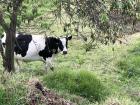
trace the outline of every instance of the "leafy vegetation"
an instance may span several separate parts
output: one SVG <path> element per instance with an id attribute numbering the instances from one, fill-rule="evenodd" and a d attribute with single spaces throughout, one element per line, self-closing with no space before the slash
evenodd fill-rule
<path id="1" fill-rule="evenodd" d="M 135 30 L 134 26 L 136 25 L 139 15 L 139 9 L 138 9 L 140 2 L 139 0 L 98 0 L 90 0 L 82 1 L 84 0 L 75 1 L 65 0 L 61 1 L 59 0 L 55 0 L 57 1 L 56 4 L 58 8 L 56 8 L 56 11 L 58 18 L 62 19 L 65 18 L 65 13 L 66 15 L 67 21 L 61 21 L 65 23 L 64 26 L 64 30 L 69 33 L 72 33 L 68 31 L 70 30 L 74 30 L 76 35 L 79 36 L 84 37 L 82 36 L 87 37 L 86 35 L 88 35 L 88 37 L 91 41 L 88 42 L 87 46 L 95 46 L 96 44 L 96 42 L 104 44 L 113 43 L 117 40 L 118 37 L 122 37 L 127 33 L 133 33 Z M 89 50 L 93 47 L 88 47 L 88 51 Z M 88 26 L 89 30 L 87 31 L 86 29 Z"/>

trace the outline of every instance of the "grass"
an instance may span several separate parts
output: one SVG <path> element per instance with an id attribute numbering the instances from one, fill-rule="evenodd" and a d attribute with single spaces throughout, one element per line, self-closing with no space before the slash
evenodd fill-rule
<path id="1" fill-rule="evenodd" d="M 77 103 L 77 105 L 113 105 L 109 103 L 120 103 L 117 105 L 139 105 L 140 101 L 140 98 L 138 94 L 140 89 L 139 80 L 140 82 L 139 74 L 135 71 L 133 71 L 135 75 L 128 77 L 127 68 L 135 67 L 134 69 L 138 70 L 139 66 L 139 58 L 136 52 L 135 46 L 139 47 L 138 42 L 139 44 L 139 39 L 137 40 L 134 39 L 128 46 L 124 45 L 113 45 L 105 46 L 101 45 L 100 48 L 92 50 L 86 53 L 82 47 L 84 46 L 80 40 L 72 40 L 69 44 L 68 55 L 64 56 L 60 54 L 55 57 L 54 61 L 55 67 L 55 71 L 46 73 L 44 69 L 43 63 L 39 62 L 35 62 L 25 63 L 22 64 L 22 70 L 18 73 L 13 74 L 7 76 L 2 73 L 2 65 L 0 65 L 0 75 L 1 79 L 0 90 L 2 99 L 0 99 L 0 103 L 5 102 L 7 98 L 6 94 L 9 94 L 6 90 L 12 87 L 13 91 L 8 99 L 9 105 L 17 105 L 17 103 L 25 104 L 27 92 L 26 86 L 29 78 L 36 77 L 38 78 L 48 87 L 55 90 L 59 94 L 63 96 L 67 99 Z M 113 53 L 112 48 L 115 48 L 114 52 Z M 107 94 L 106 90 L 107 88 Z"/>
<path id="2" fill-rule="evenodd" d="M 140 52 L 139 54 L 140 48 L 140 44 L 139 43 L 135 45 L 137 46 L 133 48 L 128 50 L 128 52 L 127 57 L 124 57 L 119 63 L 118 61 L 118 66 L 120 69 L 120 73 L 127 78 L 138 78 L 140 75 L 140 64 L 139 66 L 140 62 Z"/>
<path id="3" fill-rule="evenodd" d="M 128 97 L 114 96 L 110 96 L 112 97 L 109 97 L 106 99 L 107 100 L 100 104 L 103 105 L 140 105 L 138 103 L 132 100 Z"/>
<path id="4" fill-rule="evenodd" d="M 56 71 L 52 73 L 47 74 L 45 78 L 44 77 L 44 82 L 46 83 L 49 88 L 53 88 L 59 91 L 59 90 L 68 92 L 69 93 L 76 94 L 84 97 L 92 101 L 99 101 L 105 99 L 105 98 L 107 95 L 107 90 L 105 86 L 101 82 L 93 72 L 85 70 L 76 71 L 67 69 L 63 70 Z"/>
<path id="5" fill-rule="evenodd" d="M 13 82 L 11 81 L 6 82 L 3 86 L 4 87 L 0 89 L 0 105 L 25 105 L 26 101 L 25 96 L 26 98 L 26 93 L 25 89 L 26 89 L 23 85 L 23 83 L 19 84 L 15 84 L 16 82 L 16 78 Z"/>
<path id="6" fill-rule="evenodd" d="M 39 62 L 33 62 L 25 64 L 24 62 L 22 65 L 22 70 L 18 73 L 8 76 L 2 76 L 2 80 L 6 81 L 5 84 L 1 84 L 3 94 L 8 94 L 3 91 L 9 87 L 13 87 L 16 89 L 15 96 L 13 94 L 9 102 L 13 105 L 17 105 L 16 103 L 25 101 L 27 92 L 26 87 L 27 82 L 29 78 L 33 77 L 37 77 L 48 87 L 54 90 L 71 101 L 75 102 L 79 105 L 107 105 L 115 101 L 121 105 L 130 105 L 135 105 L 139 104 L 139 96 L 135 93 L 138 93 L 140 88 L 139 83 L 140 78 L 137 75 L 136 80 L 133 75 L 130 79 L 129 77 L 124 75 L 126 70 L 124 69 L 131 66 L 130 63 L 137 63 L 135 67 L 139 68 L 137 61 L 138 59 L 131 62 L 126 59 L 131 59 L 134 46 L 137 45 L 138 40 L 132 44 L 128 45 L 129 46 L 123 45 L 113 45 L 105 46 L 101 45 L 100 49 L 95 49 L 87 52 L 82 48 L 83 44 L 80 40 L 72 40 L 69 45 L 68 55 L 64 56 L 60 54 L 54 59 L 55 67 L 55 71 L 53 72 L 45 73 L 43 63 Z M 113 53 L 112 48 L 115 48 L 115 51 Z M 2 74 L 2 68 L 1 70 L 1 76 Z M 106 88 L 108 92 L 106 94 Z M 21 98 L 21 101 L 17 100 Z M 0 101 L 5 101 L 4 99 Z M 123 62 L 126 61 L 127 63 Z M 134 58 L 134 53 L 133 56 Z M 9 93 L 12 94 L 14 93 Z"/>

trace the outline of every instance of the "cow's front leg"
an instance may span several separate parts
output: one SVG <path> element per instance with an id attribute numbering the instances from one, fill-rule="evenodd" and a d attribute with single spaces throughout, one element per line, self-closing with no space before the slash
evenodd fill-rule
<path id="1" fill-rule="evenodd" d="M 51 69 L 53 72 L 54 68 L 52 61 L 53 58 L 52 57 L 48 57 L 47 59 L 46 57 L 46 67 L 47 71 L 49 69 Z"/>
<path id="2" fill-rule="evenodd" d="M 18 59 L 14 60 L 16 61 L 16 68 L 15 68 L 17 73 L 18 72 L 20 71 L 20 66 L 21 68 L 20 63 Z"/>

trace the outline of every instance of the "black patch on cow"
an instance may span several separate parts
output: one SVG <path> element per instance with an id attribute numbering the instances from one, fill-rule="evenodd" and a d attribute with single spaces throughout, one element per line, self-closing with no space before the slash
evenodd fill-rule
<path id="1" fill-rule="evenodd" d="M 16 54 L 21 54 L 22 57 L 26 56 L 27 50 L 28 52 L 29 43 L 31 42 L 32 38 L 32 36 L 28 34 L 26 34 L 18 33 L 20 34 L 16 37 L 14 50 Z"/>
<path id="2" fill-rule="evenodd" d="M 72 38 L 72 36 L 66 36 L 66 48 L 68 48 L 68 40 L 71 40 Z"/>
<path id="3" fill-rule="evenodd" d="M 63 46 L 61 40 L 57 38 L 51 37 L 47 37 L 45 43 L 45 48 L 41 51 L 39 52 L 39 56 L 42 56 L 45 61 L 47 59 L 45 58 L 52 57 L 53 54 L 57 54 L 58 52 L 58 47 L 62 52 L 63 50 Z"/>

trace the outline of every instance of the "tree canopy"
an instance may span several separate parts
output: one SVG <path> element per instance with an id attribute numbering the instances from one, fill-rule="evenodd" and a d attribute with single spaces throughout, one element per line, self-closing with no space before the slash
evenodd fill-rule
<path id="1" fill-rule="evenodd" d="M 104 44 L 107 44 L 108 42 L 115 43 L 116 39 L 119 37 L 123 37 L 128 31 L 128 30 L 132 32 L 134 31 L 134 27 L 139 18 L 140 2 L 139 0 L 56 0 L 55 3 L 57 5 L 56 14 L 57 17 L 62 18 L 66 13 L 68 18 L 69 16 L 69 21 L 66 22 L 64 27 L 64 31 L 68 31 L 67 28 L 70 28 L 74 26 L 72 25 L 76 25 L 78 26 L 73 30 L 82 36 L 84 36 L 82 31 L 83 31 L 85 27 L 89 27 L 90 28 L 90 32 L 88 32 L 91 38 L 91 42 L 89 43 L 93 44 L 95 41 L 100 42 Z"/>

